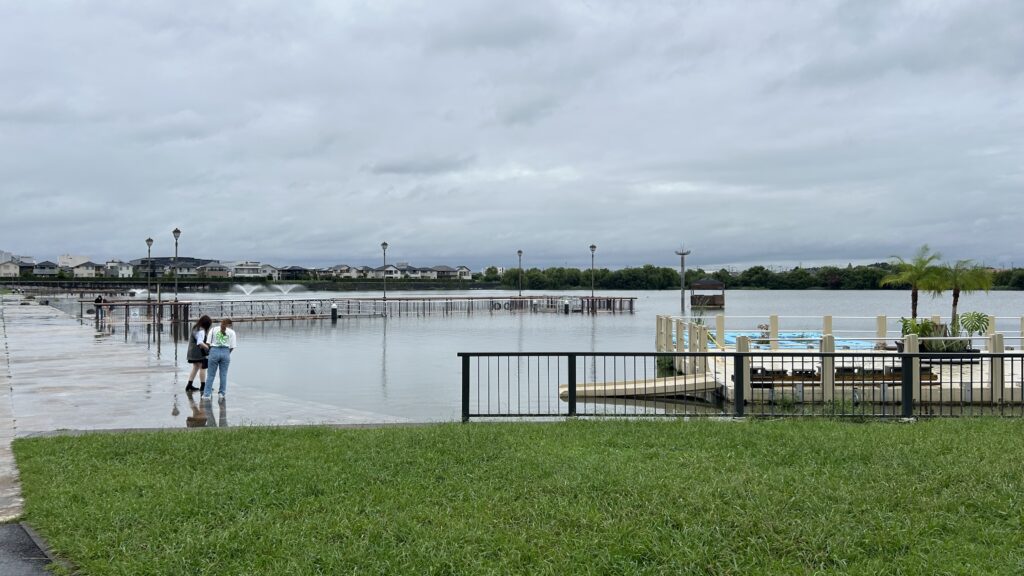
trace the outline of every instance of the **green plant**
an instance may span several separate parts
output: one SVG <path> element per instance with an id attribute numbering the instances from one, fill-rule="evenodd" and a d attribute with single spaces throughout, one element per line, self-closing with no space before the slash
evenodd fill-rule
<path id="1" fill-rule="evenodd" d="M 932 292 L 941 284 L 941 276 L 940 267 L 934 263 L 942 256 L 938 253 L 932 253 L 929 247 L 926 243 L 920 247 L 915 255 L 909 262 L 897 256 L 892 256 L 896 261 L 893 265 L 896 271 L 884 277 L 880 282 L 880 286 L 898 286 L 909 285 L 911 289 L 912 320 L 917 318 L 919 290 L 924 290 Z"/>
<path id="2" fill-rule="evenodd" d="M 988 315 L 975 311 L 970 312 L 966 312 L 959 316 L 959 326 L 966 334 L 968 338 L 985 333 L 989 328 L 990 323 Z"/>
<path id="3" fill-rule="evenodd" d="M 959 300 L 961 293 L 970 293 L 981 290 L 987 292 L 992 288 L 994 281 L 994 275 L 990 270 L 976 265 L 970 260 L 958 260 L 954 265 L 947 264 L 939 268 L 935 284 L 928 289 L 934 295 L 938 295 L 948 288 L 952 293 L 952 307 L 950 329 L 952 334 L 956 335 L 960 333 L 959 319 L 957 311 Z"/>

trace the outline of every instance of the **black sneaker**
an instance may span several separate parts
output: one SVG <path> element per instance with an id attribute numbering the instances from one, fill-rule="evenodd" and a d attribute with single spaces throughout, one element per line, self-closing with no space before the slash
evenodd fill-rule
<path id="1" fill-rule="evenodd" d="M 190 383 L 189 382 L 185 388 L 186 393 L 187 392 L 191 392 L 196 391 L 201 389 L 194 387 L 190 381 Z"/>

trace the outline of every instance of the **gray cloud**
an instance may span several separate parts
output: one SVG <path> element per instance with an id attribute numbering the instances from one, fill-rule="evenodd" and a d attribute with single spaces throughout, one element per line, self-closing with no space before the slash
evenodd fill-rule
<path id="1" fill-rule="evenodd" d="M 158 253 L 170 253 L 170 229 L 181 227 L 183 253 L 204 257 L 265 259 L 280 264 L 376 263 L 381 240 L 390 242 L 389 257 L 415 262 L 511 265 L 519 248 L 527 265 L 587 265 L 592 241 L 602 265 L 671 264 L 680 241 L 693 248 L 692 264 L 872 261 L 929 243 L 951 258 L 1020 263 L 1024 143 L 1023 4 L 1011 0 L 763 2 L 484 2 L 460 0 L 443 4 L 372 3 L 184 2 L 171 5 L 95 1 L 86 5 L 40 2 L 0 5 L 0 249 L 51 259 L 68 251 L 97 258 L 138 258 L 151 235 Z"/>

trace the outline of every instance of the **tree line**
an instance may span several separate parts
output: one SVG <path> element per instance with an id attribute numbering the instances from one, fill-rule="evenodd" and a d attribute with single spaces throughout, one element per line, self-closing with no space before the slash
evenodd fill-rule
<path id="1" fill-rule="evenodd" d="M 896 281 L 882 282 L 888 277 L 900 274 L 900 264 L 898 260 L 894 263 L 882 262 L 865 265 L 798 267 L 786 270 L 773 270 L 763 266 L 754 266 L 741 271 L 722 269 L 713 272 L 698 268 L 686 270 L 686 286 L 700 279 L 709 278 L 720 281 L 729 289 L 788 289 L 865 290 L 914 288 L 911 283 Z M 595 269 L 593 281 L 595 289 L 646 290 L 679 289 L 679 272 L 677 268 L 645 265 L 621 270 Z M 522 288 L 533 290 L 589 289 L 591 285 L 591 270 L 555 267 L 546 269 L 532 268 L 522 270 Z M 1016 268 L 991 272 L 992 288 L 1024 290 L 1024 269 Z M 490 267 L 478 278 L 487 282 L 499 282 L 505 288 L 518 289 L 520 280 L 519 269 L 507 269 L 501 275 L 496 268 Z"/>

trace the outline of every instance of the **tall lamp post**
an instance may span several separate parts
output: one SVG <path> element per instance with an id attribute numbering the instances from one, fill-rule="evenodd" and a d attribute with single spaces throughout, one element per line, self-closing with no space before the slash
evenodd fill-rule
<path id="1" fill-rule="evenodd" d="M 178 251 L 178 241 L 181 233 L 180 229 L 176 228 L 172 232 L 175 242 L 174 269 L 174 301 L 177 302 L 178 298 L 178 269 L 177 265 Z"/>
<path id="2" fill-rule="evenodd" d="M 520 248 L 518 251 L 517 249 L 518 261 L 518 294 L 521 298 L 522 294 L 522 258 L 523 252 Z"/>
<path id="3" fill-rule="evenodd" d="M 684 250 L 682 246 L 674 253 L 680 256 L 680 270 L 681 288 L 680 286 L 681 294 L 681 315 L 685 316 L 686 311 L 685 304 L 685 257 L 692 252 L 688 250 Z"/>
<path id="4" fill-rule="evenodd" d="M 589 247 L 591 252 L 591 298 L 594 299 L 594 260 L 596 248 L 597 248 L 595 244 L 591 244 Z M 590 303 L 593 305 L 593 302 Z"/>
<path id="5" fill-rule="evenodd" d="M 153 239 L 150 237 L 145 240 L 147 247 L 147 310 L 150 311 L 149 304 L 151 302 L 152 278 L 152 272 L 153 270 L 151 254 L 151 247 L 153 243 Z"/>
<path id="6" fill-rule="evenodd" d="M 383 252 L 383 267 L 382 271 L 383 287 L 383 299 L 386 303 L 387 296 L 386 287 L 386 278 L 387 274 L 386 265 L 386 251 L 388 247 L 388 243 L 386 241 L 381 243 L 381 247 Z"/>

